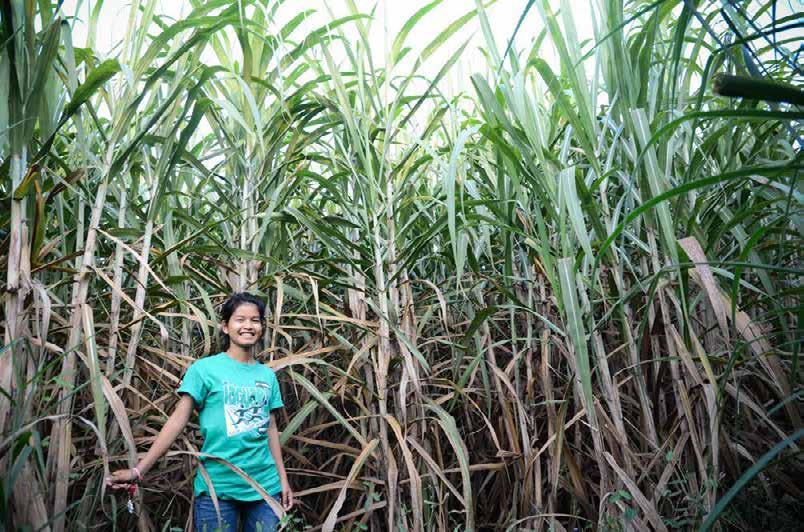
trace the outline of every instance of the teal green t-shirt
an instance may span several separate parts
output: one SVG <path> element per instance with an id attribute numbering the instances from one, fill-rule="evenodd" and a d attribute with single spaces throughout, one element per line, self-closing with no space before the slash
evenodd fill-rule
<path id="1" fill-rule="evenodd" d="M 268 431 L 271 410 L 284 407 L 277 378 L 272 369 L 260 363 L 247 364 L 236 361 L 223 352 L 194 362 L 186 372 L 178 390 L 179 394 L 186 393 L 192 397 L 199 411 L 200 429 L 204 440 L 202 452 L 220 457 L 241 468 L 271 495 L 278 494 L 282 489 L 276 466 L 268 446 Z M 217 498 L 247 501 L 258 500 L 262 498 L 249 484 L 226 465 L 213 460 L 201 458 L 202 462 L 213 485 Z M 200 470 L 196 474 L 194 482 L 195 496 L 210 492 Z"/>

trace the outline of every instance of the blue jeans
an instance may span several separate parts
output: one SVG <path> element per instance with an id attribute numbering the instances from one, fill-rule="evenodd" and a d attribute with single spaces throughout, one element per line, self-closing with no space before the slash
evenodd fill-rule
<path id="1" fill-rule="evenodd" d="M 264 500 L 250 501 L 240 501 L 217 499 L 220 511 L 220 524 L 212 499 L 209 495 L 203 495 L 195 498 L 194 511 L 194 528 L 196 532 L 237 532 L 239 520 L 242 524 L 242 532 L 273 532 L 278 529 L 279 519 L 270 507 Z"/>

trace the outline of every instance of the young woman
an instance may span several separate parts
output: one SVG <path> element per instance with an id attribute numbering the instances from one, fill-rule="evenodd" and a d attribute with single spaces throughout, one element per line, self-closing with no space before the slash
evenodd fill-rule
<path id="1" fill-rule="evenodd" d="M 294 500 L 284 467 L 277 428 L 273 411 L 283 406 L 278 382 L 273 370 L 255 360 L 253 350 L 264 333 L 265 309 L 264 302 L 250 293 L 236 293 L 223 304 L 221 312 L 221 329 L 224 335 L 224 352 L 201 359 L 190 365 L 179 387 L 180 400 L 149 450 L 134 468 L 115 471 L 106 481 L 113 488 L 123 488 L 141 480 L 160 457 L 164 455 L 187 424 L 194 406 L 198 408 L 201 433 L 204 439 L 202 451 L 222 458 L 241 468 L 273 497 L 281 497 L 283 509 L 288 510 L 293 506 Z M 276 530 L 279 520 L 264 499 L 243 479 L 223 463 L 201 458 L 218 500 L 221 524 L 202 473 L 198 470 L 194 482 L 195 501 L 194 520 L 196 531 L 237 530 L 239 520 L 245 532 Z"/>

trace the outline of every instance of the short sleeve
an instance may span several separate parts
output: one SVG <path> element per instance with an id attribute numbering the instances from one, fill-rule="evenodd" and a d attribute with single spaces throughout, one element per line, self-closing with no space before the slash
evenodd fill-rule
<path id="1" fill-rule="evenodd" d="M 177 391 L 178 394 L 186 394 L 190 395 L 199 409 L 203 407 L 204 400 L 206 396 L 206 388 L 202 373 L 197 363 L 193 363 L 186 372 Z"/>
<path id="2" fill-rule="evenodd" d="M 269 400 L 269 411 L 280 409 L 284 407 L 284 405 L 278 380 L 274 371 L 270 369 L 271 394 Z"/>

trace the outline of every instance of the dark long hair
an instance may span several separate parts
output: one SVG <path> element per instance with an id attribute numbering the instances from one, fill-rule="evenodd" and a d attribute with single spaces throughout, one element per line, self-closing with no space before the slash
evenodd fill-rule
<path id="1" fill-rule="evenodd" d="M 262 326 L 260 340 L 264 334 L 265 328 L 265 304 L 263 300 L 253 294 L 246 292 L 234 293 L 222 304 L 220 311 L 220 319 L 222 323 L 227 323 L 237 308 L 242 305 L 247 304 L 251 304 L 256 306 L 258 310 Z M 224 351 L 229 348 L 230 342 L 228 334 L 223 334 L 221 338 L 221 350 Z"/>

